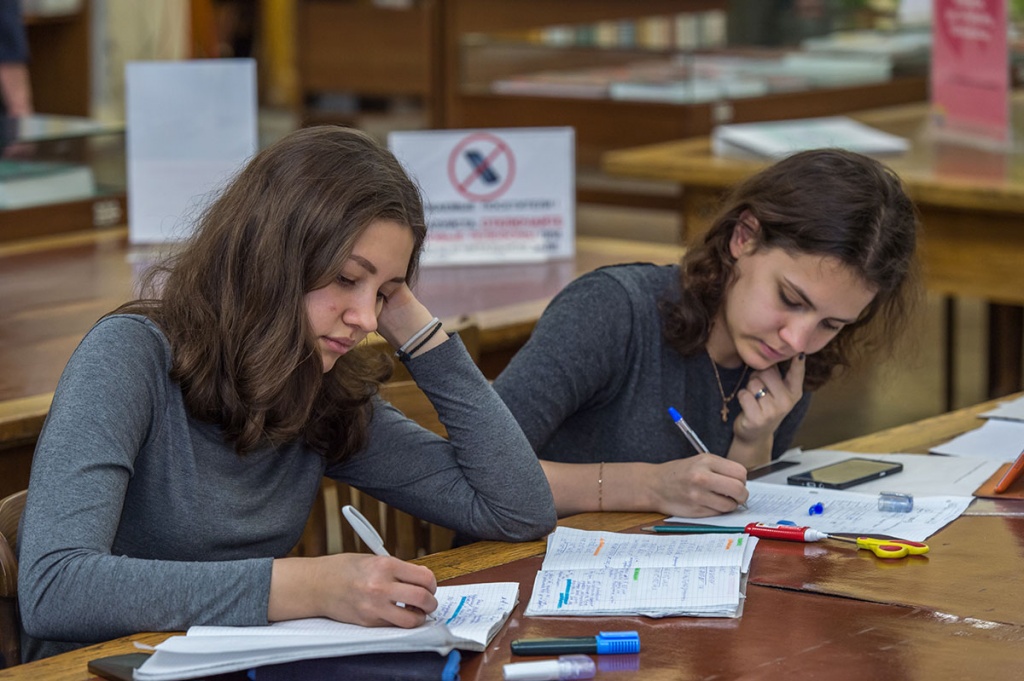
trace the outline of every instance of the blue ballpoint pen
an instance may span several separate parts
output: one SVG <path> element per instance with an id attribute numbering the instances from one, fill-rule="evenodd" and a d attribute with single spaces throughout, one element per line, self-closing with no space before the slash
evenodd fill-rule
<path id="1" fill-rule="evenodd" d="M 670 406 L 668 412 L 670 416 L 691 445 L 696 449 L 698 453 L 710 453 L 709 449 L 703 442 L 692 428 L 686 422 L 678 410 Z M 747 508 L 746 503 L 737 502 L 738 506 L 746 511 Z"/>
<path id="2" fill-rule="evenodd" d="M 710 451 L 696 433 L 686 422 L 681 415 L 675 408 L 670 406 L 668 412 L 670 416 L 686 438 L 689 443 L 696 449 L 698 453 L 709 453 Z"/>

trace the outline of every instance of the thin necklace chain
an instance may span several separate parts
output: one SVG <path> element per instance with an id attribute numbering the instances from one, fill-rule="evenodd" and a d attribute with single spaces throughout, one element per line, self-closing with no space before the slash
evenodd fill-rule
<path id="1" fill-rule="evenodd" d="M 717 366 L 714 360 L 708 351 L 709 360 L 712 366 L 722 401 L 722 405 L 720 413 L 723 424 L 728 422 L 729 409 L 728 405 L 735 397 L 743 382 L 749 368 L 750 367 L 744 364 L 744 368 L 733 390 L 730 395 L 726 396 L 721 380 Z"/>

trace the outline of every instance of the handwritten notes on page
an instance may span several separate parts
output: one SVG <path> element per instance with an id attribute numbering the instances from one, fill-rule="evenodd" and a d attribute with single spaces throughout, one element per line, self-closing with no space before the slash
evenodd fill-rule
<path id="1" fill-rule="evenodd" d="M 749 494 L 746 510 L 708 518 L 671 517 L 666 522 L 693 523 L 721 526 L 741 526 L 751 522 L 776 522 L 787 520 L 828 533 L 882 534 L 915 541 L 923 541 L 947 524 L 961 515 L 974 498 L 969 496 L 947 496 L 915 497 L 913 510 L 909 513 L 880 512 L 877 507 L 878 495 L 838 490 L 792 486 L 751 481 L 747 483 Z M 822 514 L 809 517 L 808 509 L 820 501 L 824 510 Z"/>
<path id="2" fill-rule="evenodd" d="M 757 539 L 741 534 L 657 536 L 581 530 L 560 527 L 548 537 L 547 555 L 535 580 L 532 597 L 525 611 L 526 616 L 551 615 L 643 615 L 653 617 L 680 615 L 719 617 L 737 617 L 741 615 L 746 582 L 746 574 Z"/>
<path id="3" fill-rule="evenodd" d="M 454 649 L 482 651 L 505 622 L 518 601 L 518 584 L 510 582 L 438 587 L 435 595 L 439 604 L 433 619 L 414 629 L 394 627 L 365 627 L 319 618 L 278 622 L 268 626 L 242 627 L 202 626 L 191 627 L 185 636 L 175 636 L 156 646 L 156 652 L 133 674 L 137 681 L 165 681 L 194 678 L 266 665 L 306 659 L 372 653 L 432 650 L 444 655 Z"/>

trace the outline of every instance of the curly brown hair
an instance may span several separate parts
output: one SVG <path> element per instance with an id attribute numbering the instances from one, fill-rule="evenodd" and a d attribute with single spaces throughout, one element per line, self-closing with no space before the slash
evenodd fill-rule
<path id="1" fill-rule="evenodd" d="M 360 236 L 371 223 L 386 219 L 409 227 L 415 240 L 406 278 L 413 282 L 426 229 L 421 193 L 393 155 L 370 137 L 354 129 L 322 125 L 296 131 L 256 155 L 225 188 L 199 219 L 195 233 L 175 255 L 148 272 L 144 288 L 151 296 L 130 302 L 111 313 L 138 313 L 149 317 L 166 333 L 173 350 L 172 378 L 180 384 L 188 411 L 195 418 L 220 425 L 226 438 L 240 455 L 265 445 L 279 445 L 300 438 L 333 461 L 364 447 L 372 397 L 391 371 L 392 363 L 378 353 L 351 352 L 326 375 L 306 314 L 304 295 L 328 284 L 337 276 Z"/>
<path id="2" fill-rule="evenodd" d="M 795 154 L 763 170 L 733 189 L 724 199 L 723 207 L 699 246 L 687 251 L 680 266 L 681 296 L 677 302 L 661 301 L 666 341 L 685 356 L 703 351 L 713 323 L 733 280 L 735 260 L 728 245 L 739 218 L 747 211 L 760 223 L 756 248 L 781 248 L 791 254 L 810 254 L 835 258 L 853 270 L 878 292 L 856 323 L 847 325 L 825 348 L 807 358 L 805 387 L 814 391 L 860 356 L 889 349 L 905 329 L 920 297 L 919 268 L 915 252 L 919 222 L 916 211 L 896 174 L 880 162 L 862 155 L 838 149 L 821 149 Z"/>

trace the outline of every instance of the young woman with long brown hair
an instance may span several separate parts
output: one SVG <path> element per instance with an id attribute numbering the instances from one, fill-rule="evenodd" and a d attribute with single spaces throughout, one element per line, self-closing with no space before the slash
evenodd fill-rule
<path id="1" fill-rule="evenodd" d="M 701 244 L 689 250 L 679 266 L 627 265 L 607 267 L 580 278 L 552 300 L 528 342 L 497 379 L 494 386 L 518 420 L 542 460 L 559 514 L 603 510 L 641 510 L 693 517 L 729 512 L 747 499 L 746 471 L 785 452 L 807 410 L 811 393 L 860 356 L 891 349 L 919 292 L 915 277 L 916 213 L 897 176 L 876 160 L 832 148 L 802 153 L 776 163 L 734 189 Z M 666 411 L 676 407 L 711 452 L 703 454 L 687 443 Z"/>
<path id="2" fill-rule="evenodd" d="M 348 553 L 314 558 L 285 557 L 300 537 L 323 475 L 341 480 L 418 517 L 479 537 L 507 540 L 536 539 L 552 529 L 556 518 L 549 488 L 531 446 L 455 335 L 450 338 L 410 290 L 426 230 L 420 193 L 392 155 L 362 132 L 322 126 L 298 131 L 255 156 L 203 214 L 193 238 L 152 278 L 158 292 L 125 305 L 95 324 L 66 366 L 36 451 L 20 540 L 20 602 L 29 659 L 144 630 L 182 630 L 193 624 L 250 625 L 317 615 L 367 625 L 417 626 L 436 605 L 431 571 L 390 557 Z M 376 330 L 395 348 L 448 427 L 450 441 L 424 430 L 376 396 L 392 365 L 360 351 L 359 342 Z"/>

